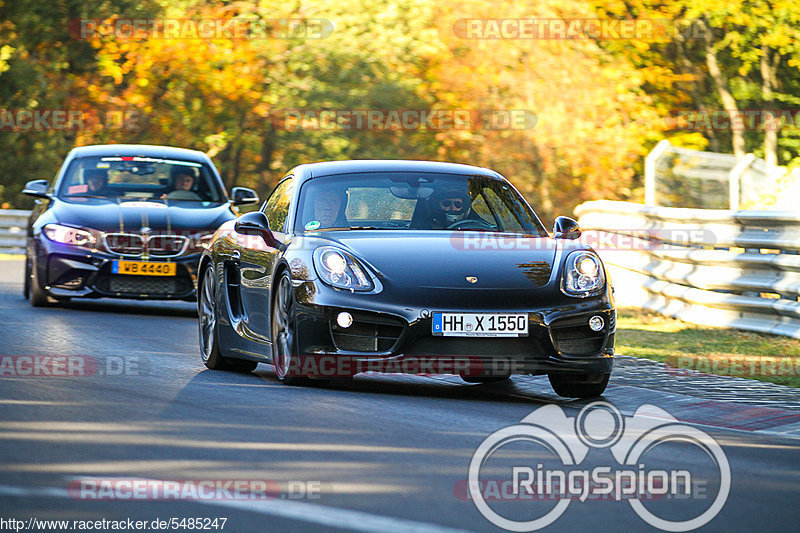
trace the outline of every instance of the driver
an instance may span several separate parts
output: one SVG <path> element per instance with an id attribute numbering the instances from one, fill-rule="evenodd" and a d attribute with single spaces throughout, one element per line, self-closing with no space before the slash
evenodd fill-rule
<path id="1" fill-rule="evenodd" d="M 85 175 L 87 186 L 87 193 L 90 195 L 101 196 L 107 194 L 106 186 L 108 179 L 107 171 L 103 169 L 88 169 L 85 171 Z"/>
<path id="2" fill-rule="evenodd" d="M 161 196 L 163 198 L 181 200 L 201 200 L 200 196 L 192 190 L 194 186 L 196 178 L 192 169 L 188 167 L 175 166 L 171 169 L 170 176 L 173 190 L 167 194 Z"/>
<path id="3" fill-rule="evenodd" d="M 446 229 L 459 222 L 466 219 L 471 212 L 471 200 L 469 195 L 466 190 L 455 188 L 446 188 L 434 192 L 429 198 L 427 202 L 428 210 L 433 229 Z"/>

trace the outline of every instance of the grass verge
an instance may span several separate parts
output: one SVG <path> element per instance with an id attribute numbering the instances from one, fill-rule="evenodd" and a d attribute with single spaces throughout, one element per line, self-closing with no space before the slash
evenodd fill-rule
<path id="1" fill-rule="evenodd" d="M 759 380 L 800 388 L 800 340 L 783 337 L 736 330 L 695 325 L 678 320 L 633 309 L 619 309 L 618 313 L 616 343 L 616 354 L 621 355 L 644 357 L 665 363 L 679 376 L 688 369 L 711 374 L 733 376 Z"/>

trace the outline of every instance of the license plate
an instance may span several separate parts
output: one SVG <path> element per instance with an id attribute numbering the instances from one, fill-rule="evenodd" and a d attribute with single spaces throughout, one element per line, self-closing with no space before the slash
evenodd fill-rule
<path id="1" fill-rule="evenodd" d="M 477 314 L 463 313 L 449 313 L 433 312 L 432 331 L 433 335 L 448 336 L 483 337 L 519 337 L 528 335 L 528 313 L 481 313 Z"/>
<path id="2" fill-rule="evenodd" d="M 116 274 L 135 275 L 160 276 L 175 276 L 177 271 L 177 263 L 157 262 L 126 261 L 116 260 L 112 264 L 112 273 Z"/>

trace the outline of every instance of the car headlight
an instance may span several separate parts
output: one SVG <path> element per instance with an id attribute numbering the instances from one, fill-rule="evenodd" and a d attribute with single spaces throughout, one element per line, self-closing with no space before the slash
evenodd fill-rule
<path id="1" fill-rule="evenodd" d="M 214 236 L 214 234 L 207 234 L 199 237 L 197 241 L 199 245 L 200 248 L 207 249 L 211 243 L 212 240 Z"/>
<path id="2" fill-rule="evenodd" d="M 317 273 L 323 282 L 336 288 L 364 291 L 371 290 L 375 287 L 363 268 L 354 257 L 340 249 L 333 247 L 322 247 L 314 251 L 314 263 Z"/>
<path id="3" fill-rule="evenodd" d="M 599 293 L 605 288 L 606 282 L 602 262 L 596 254 L 588 251 L 575 251 L 569 254 L 565 263 L 561 289 L 566 295 L 582 297 L 591 296 Z"/>
<path id="4" fill-rule="evenodd" d="M 91 232 L 84 230 L 52 223 L 44 225 L 42 230 L 46 237 L 51 240 L 56 242 L 78 246 L 90 246 L 95 244 L 96 238 Z"/>
<path id="5" fill-rule="evenodd" d="M 189 250 L 194 251 L 203 251 L 209 247 L 214 236 L 214 233 L 199 233 L 190 236 L 190 243 Z"/>

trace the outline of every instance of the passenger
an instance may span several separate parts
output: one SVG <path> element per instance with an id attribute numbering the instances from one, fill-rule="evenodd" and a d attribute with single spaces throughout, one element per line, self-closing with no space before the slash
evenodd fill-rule
<path id="1" fill-rule="evenodd" d="M 312 189 L 309 196 L 308 211 L 312 214 L 306 226 L 308 229 L 312 229 L 336 227 L 349 227 L 345 214 L 347 198 L 346 192 L 327 189 Z"/>

